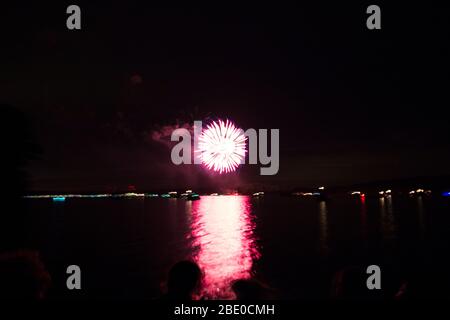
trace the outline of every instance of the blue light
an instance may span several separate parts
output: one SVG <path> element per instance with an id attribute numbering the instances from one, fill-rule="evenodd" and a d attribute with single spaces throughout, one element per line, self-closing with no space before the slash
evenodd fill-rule
<path id="1" fill-rule="evenodd" d="M 66 198 L 64 197 L 53 197 L 53 201 L 56 202 L 60 202 L 65 201 Z"/>
<path id="2" fill-rule="evenodd" d="M 442 193 L 443 196 L 448 197 L 450 196 L 450 192 L 446 192 Z"/>

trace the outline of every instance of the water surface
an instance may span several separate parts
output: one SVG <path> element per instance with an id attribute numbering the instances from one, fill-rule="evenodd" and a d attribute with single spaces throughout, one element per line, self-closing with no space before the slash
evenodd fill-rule
<path id="1" fill-rule="evenodd" d="M 236 279 L 255 277 L 273 287 L 281 298 L 328 298 L 332 275 L 342 267 L 358 264 L 379 264 L 392 275 L 389 285 L 394 287 L 410 267 L 421 262 L 439 260 L 440 266 L 445 262 L 449 247 L 449 200 L 444 198 L 396 196 L 363 198 L 346 196 L 335 197 L 326 202 L 311 198 L 268 196 L 258 198 L 243 196 L 204 196 L 198 201 L 153 198 L 131 199 L 69 199 L 62 203 L 53 203 L 48 200 L 27 200 L 34 217 L 33 233 L 52 274 L 54 285 L 52 296 L 58 298 L 156 298 L 163 289 L 167 271 L 173 263 L 183 259 L 192 259 L 200 265 L 204 272 L 204 288 L 201 295 L 210 298 L 233 299 L 229 284 Z M 80 265 L 82 272 L 83 289 L 79 292 L 70 292 L 65 289 L 66 267 L 71 264 Z"/>

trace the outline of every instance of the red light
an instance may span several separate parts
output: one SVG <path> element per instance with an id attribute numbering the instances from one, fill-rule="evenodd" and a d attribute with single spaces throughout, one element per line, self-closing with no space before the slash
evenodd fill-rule
<path id="1" fill-rule="evenodd" d="M 235 280 L 250 277 L 253 263 L 260 255 L 253 232 L 255 223 L 252 217 L 250 208 L 251 204 L 249 197 L 245 196 L 232 196 L 210 197 L 206 196 L 192 204 L 192 212 L 191 235 L 193 239 L 193 247 L 197 250 L 194 259 L 202 269 L 204 273 L 202 295 L 212 299 L 233 299 L 234 295 L 230 288 L 231 282 Z"/>

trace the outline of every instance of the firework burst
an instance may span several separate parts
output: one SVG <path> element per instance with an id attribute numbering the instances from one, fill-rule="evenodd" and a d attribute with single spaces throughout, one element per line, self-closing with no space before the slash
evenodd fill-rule
<path id="1" fill-rule="evenodd" d="M 219 120 L 216 122 L 214 121 L 210 124 L 200 134 L 198 142 L 198 148 L 199 156 L 202 162 L 208 169 L 216 171 L 220 173 L 226 173 L 235 171 L 245 156 L 246 150 L 246 138 L 242 129 L 237 128 L 231 121 L 227 120 L 225 121 Z"/>

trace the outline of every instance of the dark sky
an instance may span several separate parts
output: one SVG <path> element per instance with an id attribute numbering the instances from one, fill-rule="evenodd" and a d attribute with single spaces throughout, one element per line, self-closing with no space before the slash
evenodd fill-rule
<path id="1" fill-rule="evenodd" d="M 42 148 L 41 158 L 28 164 L 32 190 L 78 191 L 118 189 L 134 184 L 138 189 L 156 189 L 173 187 L 250 186 L 291 187 L 355 183 L 383 179 L 450 174 L 450 129 L 446 110 L 449 106 L 449 47 L 450 31 L 448 10 L 433 4 L 380 4 L 382 15 L 382 30 L 369 31 L 366 27 L 366 9 L 369 4 L 318 3 L 287 6 L 272 4 L 247 7 L 220 5 L 205 7 L 153 7 L 127 1 L 119 4 L 79 4 L 82 11 L 82 31 L 66 30 L 66 8 L 70 3 L 13 7 L 1 7 L 1 41 L 0 102 L 18 108 L 31 119 L 35 139 Z M 164 141 L 155 141 L 154 135 L 195 120 L 214 119 L 219 117 L 232 119 L 243 128 L 280 128 L 280 170 L 277 176 L 260 177 L 258 165 L 241 167 L 238 173 L 219 178 L 195 166 L 174 166 L 170 160 L 170 150 Z"/>

